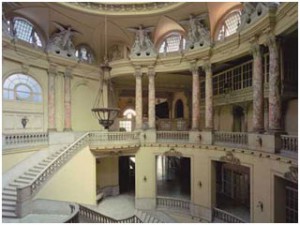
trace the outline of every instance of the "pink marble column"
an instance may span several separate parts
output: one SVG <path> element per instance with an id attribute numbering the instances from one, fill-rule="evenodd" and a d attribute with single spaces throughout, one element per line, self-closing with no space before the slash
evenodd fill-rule
<path id="1" fill-rule="evenodd" d="M 71 85 L 72 73 L 71 69 L 67 68 L 64 75 L 64 131 L 72 131 L 71 122 Z"/>
<path id="2" fill-rule="evenodd" d="M 255 43 L 251 47 L 251 52 L 253 56 L 253 77 L 252 81 L 253 85 L 253 131 L 256 132 L 260 133 L 264 132 L 264 84 L 263 63 L 262 58 L 261 49 L 259 45 Z"/>
<path id="3" fill-rule="evenodd" d="M 57 74 L 56 67 L 55 65 L 50 65 L 50 66 L 48 70 L 48 130 L 49 132 L 58 130 L 56 128 L 56 120 L 55 113 L 56 109 L 55 100 L 55 91 L 56 93 L 55 86 L 55 78 Z"/>
<path id="4" fill-rule="evenodd" d="M 212 130 L 214 126 L 213 125 L 213 92 L 212 75 L 211 66 L 210 62 L 206 62 L 203 67 L 205 71 L 205 129 L 208 130 Z"/>
<path id="5" fill-rule="evenodd" d="M 273 35 L 269 35 L 267 40 L 267 44 L 269 49 L 269 56 L 270 60 L 269 65 L 270 63 L 269 72 L 269 132 L 272 133 L 283 130 L 282 129 L 281 124 L 281 110 L 281 98 L 280 87 L 281 79 L 280 81 L 279 58 L 279 54 L 278 47 L 276 41 L 276 37 Z"/>
<path id="6" fill-rule="evenodd" d="M 148 94 L 149 94 L 148 99 L 148 119 L 149 129 L 156 129 L 155 122 L 155 72 L 153 67 L 149 67 L 148 70 L 149 87 Z"/>
<path id="7" fill-rule="evenodd" d="M 199 75 L 198 68 L 197 64 L 195 62 L 191 64 L 192 80 L 192 130 L 199 130 L 200 108 L 199 98 L 200 90 Z"/>
<path id="8" fill-rule="evenodd" d="M 140 67 L 137 67 L 136 66 L 134 75 L 136 79 L 136 81 L 135 106 L 136 115 L 135 128 L 137 130 L 141 130 L 142 128 L 143 121 L 142 118 L 143 113 L 142 110 L 143 110 L 142 105 L 142 72 Z"/>

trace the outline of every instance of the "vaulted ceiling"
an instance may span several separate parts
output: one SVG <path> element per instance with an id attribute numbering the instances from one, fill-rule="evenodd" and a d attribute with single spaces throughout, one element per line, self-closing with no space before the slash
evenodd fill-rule
<path id="1" fill-rule="evenodd" d="M 113 45 L 122 43 L 130 47 L 134 41 L 135 34 L 126 29 L 130 27 L 137 27 L 141 24 L 145 27 L 155 27 L 156 29 L 151 36 L 155 43 L 166 33 L 172 29 L 185 31 L 184 29 L 178 22 L 189 18 L 189 14 L 198 15 L 208 12 L 207 24 L 213 31 L 218 21 L 228 10 L 241 4 L 237 2 L 218 2 L 208 3 L 204 2 L 157 3 L 151 2 L 145 3 L 141 2 L 137 3 L 130 3 L 126 2 L 118 3 L 53 3 L 40 2 L 38 3 L 30 2 L 19 2 L 17 3 L 3 3 L 3 9 L 7 18 L 17 15 L 23 16 L 28 19 L 39 28 L 45 39 L 48 40 L 50 35 L 56 31 L 56 26 L 51 22 L 55 21 L 67 26 L 71 26 L 82 34 L 74 35 L 73 41 L 75 45 L 85 43 L 91 46 L 95 53 L 98 60 L 103 58 L 104 50 L 104 26 L 105 16 L 107 16 L 108 33 L 107 31 L 108 48 Z"/>

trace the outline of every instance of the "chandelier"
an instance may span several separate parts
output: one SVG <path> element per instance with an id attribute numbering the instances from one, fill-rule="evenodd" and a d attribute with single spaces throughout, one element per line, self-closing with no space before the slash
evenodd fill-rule
<path id="1" fill-rule="evenodd" d="M 105 129 L 109 129 L 109 127 L 113 124 L 115 119 L 118 115 L 120 110 L 119 108 L 109 107 L 110 104 L 114 106 L 114 95 L 112 86 L 110 76 L 111 67 L 109 65 L 107 55 L 107 18 L 105 15 L 105 50 L 104 63 L 99 66 L 102 70 L 102 74 L 100 78 L 99 90 L 97 94 L 93 108 L 91 110 L 95 118 L 97 118 L 99 122 Z M 107 96 L 105 96 L 104 89 L 107 93 Z M 108 101 L 110 97 L 111 101 Z"/>

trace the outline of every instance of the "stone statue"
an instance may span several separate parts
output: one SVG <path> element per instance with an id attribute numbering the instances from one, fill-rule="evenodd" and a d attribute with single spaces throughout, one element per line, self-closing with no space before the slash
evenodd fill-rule
<path id="1" fill-rule="evenodd" d="M 135 40 L 135 41 L 131 49 L 131 53 L 134 54 L 140 55 L 144 53 L 148 54 L 146 55 L 154 54 L 155 52 L 154 46 L 152 42 L 149 37 L 149 33 L 153 31 L 155 27 L 151 27 L 145 28 L 141 25 L 137 28 L 127 28 L 128 31 L 135 32 L 136 35 Z"/>
<path id="2" fill-rule="evenodd" d="M 53 36 L 53 41 L 63 49 L 66 50 L 68 50 L 73 47 L 73 44 L 71 38 L 74 34 L 81 34 L 81 33 L 71 28 L 73 27 L 69 26 L 65 27 L 64 26 L 56 22 L 53 22 L 55 26 L 59 29 L 59 32 L 55 33 Z"/>
<path id="3" fill-rule="evenodd" d="M 198 47 L 198 43 L 201 47 L 202 46 L 206 44 L 209 45 L 210 43 L 210 33 L 208 29 L 204 26 L 204 22 L 208 15 L 209 14 L 205 13 L 198 16 L 189 15 L 189 19 L 181 21 L 180 20 L 180 24 L 188 26 L 188 38 L 187 42 L 188 48 L 194 48 L 195 46 Z"/>
<path id="4" fill-rule="evenodd" d="M 76 53 L 76 51 L 71 38 L 76 34 L 81 34 L 81 33 L 75 30 L 70 26 L 63 26 L 63 25 L 56 22 L 53 22 L 55 26 L 59 29 L 59 31 L 53 34 L 50 39 L 47 45 L 47 51 L 55 53 L 65 57 L 70 58 L 76 59 L 75 51 Z"/>

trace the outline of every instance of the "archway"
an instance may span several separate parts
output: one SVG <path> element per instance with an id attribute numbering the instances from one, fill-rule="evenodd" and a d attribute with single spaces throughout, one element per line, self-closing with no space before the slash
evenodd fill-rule
<path id="1" fill-rule="evenodd" d="M 184 116 L 184 108 L 183 103 L 181 99 L 178 99 L 175 104 L 175 118 L 183 118 Z"/>

